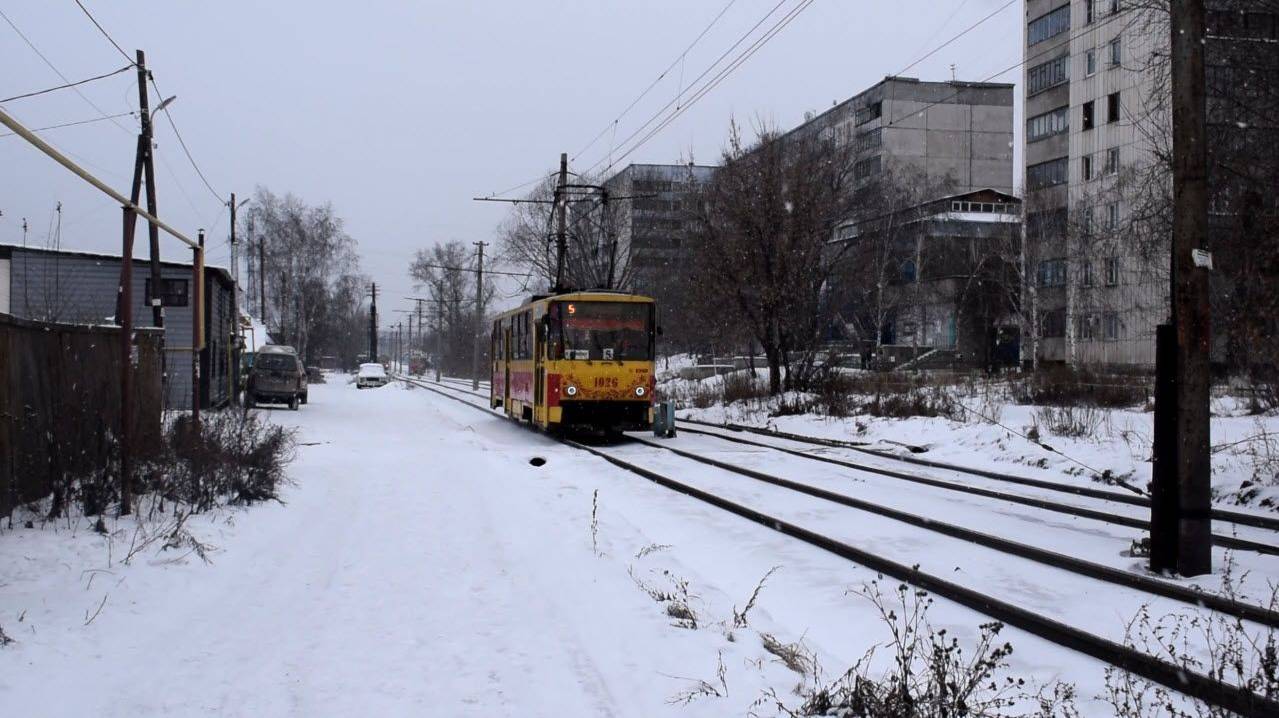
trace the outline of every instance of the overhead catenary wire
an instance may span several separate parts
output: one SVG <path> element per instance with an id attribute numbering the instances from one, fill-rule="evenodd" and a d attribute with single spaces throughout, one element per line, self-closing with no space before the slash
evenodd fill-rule
<path id="1" fill-rule="evenodd" d="M 793 8 L 757 39 L 731 62 L 704 85 L 686 102 L 679 106 L 657 126 L 623 153 L 606 165 L 601 172 L 606 172 L 621 162 L 649 141 L 723 81 L 796 18 L 817 0 L 803 0 L 800 4 Z M 603 162 L 606 158 L 602 158 L 591 169 Z M 670 103 L 665 107 L 670 108 Z"/>
<path id="2" fill-rule="evenodd" d="M 46 94 L 56 91 L 75 87 L 116 75 L 132 69 L 131 66 L 126 66 L 116 70 L 85 79 L 56 86 L 0 99 L 0 103 L 5 103 L 17 100 L 34 97 Z"/>
<path id="3" fill-rule="evenodd" d="M 779 0 L 768 12 L 740 37 L 699 75 L 688 84 L 690 88 L 712 71 L 734 50 L 744 42 L 762 25 L 790 0 Z M 674 98 L 661 108 L 620 143 L 624 145 L 657 120 L 667 109 L 676 104 L 685 93 L 685 88 L 681 88 Z M 543 180 L 556 173 L 553 173 L 522 183 L 504 191 L 488 195 L 489 198 L 499 197 L 529 186 Z M 593 165 L 586 172 L 608 159 L 609 155 L 606 155 Z M 604 132 L 613 127 L 614 122 L 605 128 Z M 802 0 L 802 2 L 812 2 L 812 0 Z M 586 148 L 576 153 L 580 155 Z M 598 137 L 590 143 L 598 141 Z"/>
<path id="4" fill-rule="evenodd" d="M 615 129 L 620 120 L 624 117 L 667 76 L 709 32 L 736 2 L 736 0 L 730 0 L 683 51 L 643 90 L 634 99 L 631 103 L 618 114 L 616 118 L 609 123 L 589 142 L 570 157 L 570 162 L 574 162 L 580 156 L 587 151 L 611 129 Z"/>
<path id="5" fill-rule="evenodd" d="M 114 39 L 96 19 L 83 3 L 81 0 L 74 0 L 80 9 L 99 31 L 130 64 L 130 67 L 134 66 L 135 62 L 123 48 Z"/>
<path id="6" fill-rule="evenodd" d="M 55 66 L 17 26 L 1 9 L 0 16 L 38 57 L 57 75 L 67 84 L 73 82 Z M 71 89 L 104 118 L 108 118 L 109 114 L 86 96 L 78 87 L 72 86 Z M 134 134 L 112 118 L 111 123 L 128 135 Z"/>
<path id="7" fill-rule="evenodd" d="M 785 5 L 790 0 L 781 0 L 743 34 L 696 77 L 688 84 L 690 89 L 718 67 L 735 50 L 752 36 L 756 31 Z M 676 116 L 697 100 L 691 100 L 686 103 L 680 103 L 686 91 L 682 91 L 660 108 L 621 142 L 623 146 L 642 133 L 648 128 L 673 106 L 676 108 L 672 116 Z M 797 10 L 803 10 L 815 0 L 801 0 L 799 4 L 760 37 L 766 36 L 784 22 L 787 17 L 793 17 Z M 593 169 L 609 159 L 606 155 L 584 172 L 589 174 Z M 618 158 L 605 167 L 605 171 L 620 162 L 622 158 Z M 742 57 L 740 53 L 733 63 Z M 724 75 L 722 71 L 717 77 Z M 713 80 L 706 84 L 712 84 Z"/>

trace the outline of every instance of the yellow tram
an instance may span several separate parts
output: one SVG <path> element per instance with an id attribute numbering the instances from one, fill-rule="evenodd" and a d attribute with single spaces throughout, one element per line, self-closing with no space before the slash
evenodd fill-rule
<path id="1" fill-rule="evenodd" d="M 501 408 L 508 416 L 546 430 L 575 428 L 608 431 L 648 429 L 652 422 L 652 397 L 654 388 L 655 304 L 651 298 L 622 292 L 595 290 L 534 297 L 524 304 L 497 317 L 492 326 L 490 405 Z"/>

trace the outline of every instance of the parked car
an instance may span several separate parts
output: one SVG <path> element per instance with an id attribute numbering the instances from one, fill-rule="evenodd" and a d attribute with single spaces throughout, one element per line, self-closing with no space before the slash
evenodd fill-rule
<path id="1" fill-rule="evenodd" d="M 245 392 L 245 404 L 250 408 L 263 403 L 286 403 L 291 410 L 297 410 L 299 403 L 306 405 L 308 398 L 306 373 L 294 347 L 282 345 L 266 345 L 259 348 L 250 371 Z"/>
<path id="2" fill-rule="evenodd" d="M 385 385 L 389 380 L 385 369 L 381 364 L 375 363 L 365 363 L 360 365 L 357 375 L 356 385 L 359 390 L 368 387 L 377 387 Z"/>

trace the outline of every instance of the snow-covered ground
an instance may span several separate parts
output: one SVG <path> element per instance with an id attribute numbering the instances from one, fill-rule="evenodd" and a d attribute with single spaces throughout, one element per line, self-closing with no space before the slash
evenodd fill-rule
<path id="1" fill-rule="evenodd" d="M 923 458 L 965 466 L 1097 487 L 1096 475 L 1108 475 L 1142 488 L 1150 479 L 1153 426 L 1153 413 L 1142 408 L 1081 410 L 1088 415 L 1078 420 L 1091 428 L 1084 436 L 1056 436 L 1043 421 L 1044 407 L 1017 404 L 995 392 L 982 396 L 951 390 L 958 402 L 971 411 L 961 421 L 925 417 L 893 418 L 862 415 L 838 418 L 807 414 L 775 416 L 778 400 L 756 400 L 697 408 L 686 405 L 678 412 L 681 418 L 764 427 L 792 433 L 873 444 L 876 449 L 908 455 L 907 445 L 924 449 Z M 1279 510 L 1279 415 L 1249 416 L 1240 401 L 1226 397 L 1212 400 L 1213 483 L 1215 500 L 1221 506 L 1249 506 L 1272 515 Z M 724 376 L 697 381 L 680 380 L 669 371 L 660 386 L 667 396 L 682 397 L 723 386 Z M 1025 437 L 1037 434 L 1039 442 L 1053 447 L 1052 452 Z"/>
<path id="2" fill-rule="evenodd" d="M 0 625 L 16 642 L 0 649 L 0 703 L 16 715 L 235 715 L 718 716 L 774 713 L 772 703 L 757 704 L 768 688 L 795 706 L 794 687 L 803 680 L 764 647 L 764 635 L 805 645 L 832 679 L 889 636 L 874 607 L 855 591 L 876 576 L 841 559 L 663 488 L 502 419 L 401 383 L 361 392 L 341 380 L 311 387 L 310 403 L 298 412 L 270 411 L 272 419 L 299 427 L 301 444 L 282 503 L 223 510 L 192 523 L 194 533 L 217 547 L 208 565 L 188 553 L 151 549 L 122 565 L 132 524 L 113 524 L 114 539 L 64 525 L 0 531 Z M 1106 714 L 1091 698 L 1102 691 L 1103 668 L 1098 662 L 1008 628 L 1014 673 L 1046 684 L 1060 678 L 1076 684 L 1087 716 Z M 1113 606 L 1101 611 L 1064 582 L 1035 585 L 1025 575 L 1008 588 L 1070 620 L 1124 619 Z M 855 519 L 842 509 L 808 510 L 796 503 L 796 515 L 859 540 L 884 522 Z M 934 624 L 966 642 L 987 618 L 942 600 L 929 615 Z M 931 538 L 905 536 L 875 547 L 933 561 Z M 697 480 L 745 498 L 765 489 L 709 471 Z M 743 627 L 732 619 L 774 567 Z M 811 478 L 835 485 L 836 475 L 815 469 Z M 678 601 L 657 601 L 650 593 L 672 594 Z M 691 615 L 670 608 L 685 600 Z"/>

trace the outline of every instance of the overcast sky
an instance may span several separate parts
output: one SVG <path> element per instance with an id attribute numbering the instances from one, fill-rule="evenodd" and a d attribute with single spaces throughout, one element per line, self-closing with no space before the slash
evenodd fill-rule
<path id="1" fill-rule="evenodd" d="M 507 206 L 470 200 L 526 182 L 554 168 L 561 150 L 574 154 L 614 120 L 727 5 L 729 9 L 677 67 L 617 124 L 618 143 L 667 103 L 776 4 L 773 0 L 586 0 L 420 1 L 242 0 L 81 0 L 127 52 L 143 48 L 161 91 L 178 96 L 171 108 L 179 130 L 219 199 L 199 180 L 163 118 L 156 125 L 159 206 L 163 217 L 182 230 L 208 229 L 210 261 L 228 262 L 225 194 L 250 195 L 257 184 L 316 203 L 331 201 L 359 244 L 364 271 L 384 288 L 383 325 L 394 323 L 413 288 L 405 270 L 415 249 L 443 241 L 491 240 Z M 730 76 L 624 162 L 715 161 L 731 116 L 793 127 L 807 110 L 822 110 L 901 70 L 1006 2 L 1001 0 L 817 0 Z M 22 217 L 30 222 L 29 242 L 45 244 L 55 205 L 61 201 L 63 247 L 119 252 L 119 207 L 15 137 L 1 137 L 0 150 L 0 243 L 22 242 Z M 0 0 L 0 9 L 68 79 L 78 80 L 123 67 L 126 62 L 81 12 L 74 0 Z M 1018 2 L 905 74 L 930 80 L 958 79 L 983 80 L 1020 61 L 1022 3 Z M 128 193 L 137 122 L 127 117 L 49 131 L 42 135 L 120 191 Z M 124 73 L 83 87 L 84 98 L 69 90 L 5 104 L 5 110 L 32 128 L 100 117 L 89 101 L 111 116 L 137 107 L 134 74 Z M 62 83 L 54 71 L 0 18 L 0 98 Z M 572 164 L 580 172 L 609 154 L 611 131 Z M 162 251 L 170 258 L 190 256 L 177 240 L 165 240 Z M 995 79 L 1021 84 L 1019 68 Z M 804 0 L 784 0 L 777 19 Z"/>

